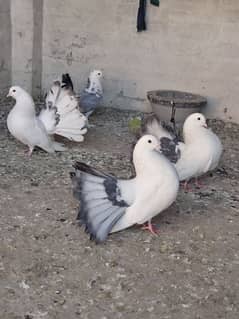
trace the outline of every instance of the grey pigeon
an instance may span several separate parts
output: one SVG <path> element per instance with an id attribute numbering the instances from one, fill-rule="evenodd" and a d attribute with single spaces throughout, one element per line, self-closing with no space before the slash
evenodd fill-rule
<path id="1" fill-rule="evenodd" d="M 94 111 L 102 102 L 103 96 L 103 91 L 101 81 L 103 75 L 101 70 L 95 70 L 90 73 L 88 80 L 88 85 L 80 95 L 80 108 L 82 113 L 88 118 Z"/>

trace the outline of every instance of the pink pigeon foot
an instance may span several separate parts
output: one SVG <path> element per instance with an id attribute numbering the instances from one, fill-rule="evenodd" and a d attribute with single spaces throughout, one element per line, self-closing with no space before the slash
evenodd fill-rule
<path id="1" fill-rule="evenodd" d="M 159 231 L 155 226 L 155 224 L 152 224 L 151 221 L 148 221 L 146 225 L 143 225 L 141 229 L 145 230 L 149 230 L 151 234 L 155 235 L 156 236 L 158 235 Z"/>
<path id="2" fill-rule="evenodd" d="M 33 147 L 29 147 L 29 149 L 27 153 L 28 157 L 30 158 L 32 154 L 34 148 Z"/>
<path id="3" fill-rule="evenodd" d="M 187 192 L 191 191 L 191 189 L 188 184 L 188 182 L 186 179 L 182 184 L 182 186 L 185 192 Z"/>
<path id="4" fill-rule="evenodd" d="M 196 187 L 200 189 L 203 185 L 196 176 L 195 181 L 195 183 Z"/>

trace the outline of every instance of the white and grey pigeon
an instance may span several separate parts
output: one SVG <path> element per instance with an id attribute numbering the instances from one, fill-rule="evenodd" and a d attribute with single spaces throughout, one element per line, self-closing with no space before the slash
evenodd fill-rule
<path id="1" fill-rule="evenodd" d="M 103 95 L 103 90 L 101 81 L 103 76 L 103 74 L 101 70 L 95 70 L 90 73 L 90 74 L 88 78 L 88 82 L 87 86 L 84 90 L 80 95 L 80 100 L 79 98 L 81 112 L 86 115 L 87 118 L 91 115 L 98 106 L 102 103 Z"/>
<path id="2" fill-rule="evenodd" d="M 197 178 L 207 172 L 215 169 L 219 162 L 223 150 L 221 142 L 217 135 L 212 132 L 208 127 L 204 115 L 200 113 L 193 113 L 186 118 L 183 127 L 183 141 L 180 141 L 180 139 L 164 128 L 156 116 L 151 116 L 147 118 L 143 124 L 142 129 L 142 134 L 151 134 L 157 137 L 160 142 L 160 144 L 163 154 L 176 166 L 180 181 L 185 181 L 184 186 L 186 189 L 187 183 L 192 177 L 196 178 L 196 183 L 198 184 Z"/>
<path id="3" fill-rule="evenodd" d="M 62 76 L 62 82 L 56 80 L 46 96 L 45 106 L 37 117 L 33 98 L 25 90 L 18 86 L 14 86 L 10 88 L 8 95 L 12 97 L 16 100 L 16 103 L 10 112 L 7 119 L 7 126 L 11 134 L 18 140 L 29 147 L 29 156 L 31 155 L 35 145 L 50 153 L 57 151 L 64 151 L 65 147 L 61 144 L 54 141 L 52 136 L 55 134 L 63 136 L 73 141 L 80 142 L 84 140 L 84 135 L 87 131 L 87 118 L 80 112 L 78 102 L 72 91 L 72 83 L 68 82 L 67 74 Z"/>
<path id="4" fill-rule="evenodd" d="M 111 175 L 103 173 L 81 162 L 76 162 L 74 166 L 75 170 L 71 175 L 73 186 L 73 195 L 81 202 L 77 219 L 85 226 L 85 229 L 96 242 L 102 242 L 107 238 L 108 234 L 125 229 L 135 224 L 143 224 L 148 221 L 148 228 L 153 234 L 154 232 L 151 222 L 152 218 L 170 206 L 176 198 L 178 190 L 179 184 L 178 176 L 175 168 L 161 152 L 159 142 L 154 136 L 146 135 L 139 139 L 133 151 L 133 159 L 136 175 L 134 178 L 128 180 L 118 179 Z"/>

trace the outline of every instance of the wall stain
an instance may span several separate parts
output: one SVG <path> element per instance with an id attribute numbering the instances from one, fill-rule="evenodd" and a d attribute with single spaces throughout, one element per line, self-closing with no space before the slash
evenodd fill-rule
<path id="1" fill-rule="evenodd" d="M 67 52 L 66 59 L 66 61 L 68 66 L 71 66 L 73 62 L 73 55 L 71 50 L 68 54 Z"/>
<path id="2" fill-rule="evenodd" d="M 77 37 L 77 44 L 76 42 L 72 42 L 72 47 L 81 48 L 82 48 L 86 47 L 87 43 L 87 38 L 85 37 Z"/>
<path id="3" fill-rule="evenodd" d="M 124 98 L 130 100 L 138 101 L 141 102 L 145 102 L 146 100 L 145 98 L 133 97 L 125 95 L 123 90 L 119 90 L 121 91 L 117 94 L 117 97 Z"/>

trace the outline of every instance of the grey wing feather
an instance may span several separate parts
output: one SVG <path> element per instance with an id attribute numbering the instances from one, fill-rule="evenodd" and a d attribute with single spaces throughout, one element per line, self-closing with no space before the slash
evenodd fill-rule
<path id="1" fill-rule="evenodd" d="M 178 141 L 174 139 L 171 139 L 167 137 L 162 137 L 160 140 L 160 145 L 162 152 L 171 162 L 175 164 L 180 158 L 181 156 L 181 150 L 180 152 Z"/>
<path id="2" fill-rule="evenodd" d="M 82 112 L 83 113 L 87 113 L 91 112 L 91 113 L 99 106 L 102 101 L 102 96 L 94 93 L 90 93 L 85 91 L 80 95 L 80 108 Z"/>
<path id="3" fill-rule="evenodd" d="M 102 173 L 83 163 L 79 162 L 74 164 L 75 172 L 71 173 L 71 177 L 73 184 L 73 194 L 80 202 L 80 209 L 77 218 L 85 228 L 86 232 L 90 234 L 91 239 L 93 239 L 97 242 L 101 242 L 105 240 L 113 227 L 125 213 L 125 211 L 129 205 L 122 195 L 122 191 L 117 180 L 114 176 Z"/>

